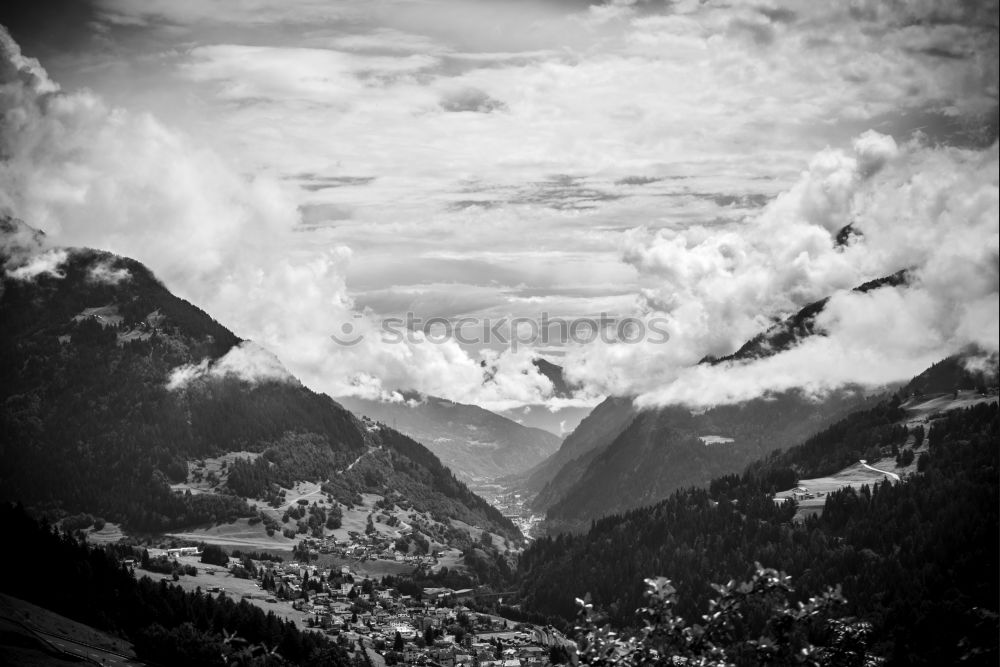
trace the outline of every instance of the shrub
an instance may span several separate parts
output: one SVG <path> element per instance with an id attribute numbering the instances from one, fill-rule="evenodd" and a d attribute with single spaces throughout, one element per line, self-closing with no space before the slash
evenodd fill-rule
<path id="1" fill-rule="evenodd" d="M 804 603 L 792 604 L 788 598 L 793 592 L 789 576 L 772 569 L 766 569 L 757 564 L 756 572 L 749 582 L 713 586 L 719 596 L 712 600 L 701 624 L 689 625 L 673 612 L 676 590 L 666 578 L 646 579 L 648 606 L 636 611 L 643 628 L 636 635 L 626 638 L 603 624 L 592 604 L 584 600 L 576 600 L 580 607 L 577 646 L 580 665 L 608 667 L 612 665 L 799 665 L 806 664 L 840 666 L 871 664 L 878 660 L 867 651 L 870 624 L 831 617 L 834 609 L 845 602 L 837 587 Z M 823 639 L 823 645 L 816 645 L 817 638 Z"/>

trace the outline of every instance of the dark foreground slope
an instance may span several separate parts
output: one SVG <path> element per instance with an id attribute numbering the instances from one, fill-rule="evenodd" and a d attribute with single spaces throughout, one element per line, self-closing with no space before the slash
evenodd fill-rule
<path id="1" fill-rule="evenodd" d="M 802 445 L 749 468 L 744 475 L 719 477 L 706 489 L 680 490 L 656 505 L 598 520 L 587 534 L 540 539 L 527 550 L 520 562 L 524 608 L 533 612 L 571 618 L 575 611 L 573 597 L 588 593 L 620 623 L 629 623 L 632 611 L 642 604 L 643 577 L 665 576 L 673 580 L 682 603 L 677 612 L 690 618 L 714 593 L 708 582 L 746 579 L 756 562 L 791 573 L 803 600 L 830 585 L 842 584 L 848 612 L 870 623 L 874 648 L 894 665 L 996 664 L 998 627 L 998 477 L 1000 462 L 1000 421 L 995 400 L 939 416 L 931 422 L 927 452 L 920 457 L 919 472 L 900 483 L 841 490 L 828 496 L 824 513 L 800 523 L 792 522 L 795 506 L 773 502 L 773 491 L 794 483 L 800 471 L 828 472 L 837 462 L 874 447 L 886 453 L 909 437 L 899 421 L 905 416 L 897 400 L 888 400 L 849 416 Z"/>
<path id="2" fill-rule="evenodd" d="M 0 525 L 4 525 L 5 537 L 18 545 L 18 549 L 4 549 L 0 556 L 0 590 L 128 640 L 134 645 L 137 656 L 155 666 L 184 665 L 203 667 L 221 667 L 232 664 L 329 666 L 334 667 L 356 664 L 341 645 L 320 633 L 300 631 L 293 623 L 279 619 L 273 612 L 266 613 L 242 599 L 238 602 L 222 594 L 216 596 L 200 592 L 184 592 L 181 587 L 153 581 L 147 576 L 137 580 L 122 561 L 139 558 L 142 550 L 123 545 L 93 548 L 69 536 L 53 533 L 47 525 L 39 525 L 20 508 L 0 503 Z M 45 573 L 45 577 L 25 577 L 23 573 L 28 562 L 34 570 Z M 43 657 L 44 661 L 33 664 L 63 664 Z M 263 657 L 272 650 L 280 655 Z M 8 664 L 0 652 L 0 664 Z M 75 664 L 92 664 L 78 659 Z"/>
<path id="3" fill-rule="evenodd" d="M 0 312 L 0 496 L 45 508 L 97 514 L 135 530 L 152 531 L 214 523 L 255 513 L 235 493 L 176 494 L 168 485 L 185 479 L 189 460 L 236 451 L 265 452 L 272 463 L 256 494 L 265 497 L 272 483 L 291 480 L 327 481 L 328 492 L 345 499 L 362 492 L 408 494 L 407 502 L 441 517 L 454 517 L 508 536 L 517 534 L 512 524 L 463 485 L 423 446 L 389 429 L 371 429 L 336 402 L 281 374 L 258 379 L 228 372 L 202 372 L 243 342 L 205 313 L 171 293 L 140 263 L 93 250 L 74 250 L 56 270 L 25 281 L 8 272 L 3 276 Z M 177 368 L 195 369 L 193 378 L 181 386 L 167 388 Z M 340 474 L 366 452 L 366 463 Z"/>

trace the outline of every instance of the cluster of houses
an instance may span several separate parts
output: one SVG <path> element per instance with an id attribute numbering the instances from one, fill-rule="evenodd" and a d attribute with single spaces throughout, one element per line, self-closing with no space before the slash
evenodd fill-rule
<path id="1" fill-rule="evenodd" d="M 300 546 L 307 548 L 312 554 L 327 554 L 361 561 L 377 559 L 397 562 L 415 566 L 434 566 L 438 564 L 439 553 L 421 555 L 404 553 L 399 551 L 383 536 L 371 537 L 352 531 L 347 540 L 339 540 L 331 536 L 320 538 L 308 538 L 301 541 Z"/>
<path id="2" fill-rule="evenodd" d="M 377 656 L 398 665 L 492 667 L 543 667 L 550 664 L 550 646 L 566 644 L 565 638 L 551 628 L 539 628 L 476 612 L 463 605 L 475 597 L 473 589 L 424 588 L 419 599 L 356 574 L 346 565 L 335 571 L 297 563 L 273 564 L 261 572 L 261 585 L 271 587 L 274 595 L 267 600 L 276 603 L 278 597 L 289 600 L 294 608 L 308 615 L 307 626 L 342 638 L 351 644 L 364 646 L 372 657 Z"/>

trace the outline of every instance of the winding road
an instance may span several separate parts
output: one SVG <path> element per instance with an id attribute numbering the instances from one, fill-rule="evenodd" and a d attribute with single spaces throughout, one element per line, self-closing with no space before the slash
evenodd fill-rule
<path id="1" fill-rule="evenodd" d="M 895 473 L 875 468 L 867 464 L 866 460 L 859 460 L 862 466 L 872 471 L 883 474 L 889 477 L 896 482 L 902 481 L 899 475 Z"/>

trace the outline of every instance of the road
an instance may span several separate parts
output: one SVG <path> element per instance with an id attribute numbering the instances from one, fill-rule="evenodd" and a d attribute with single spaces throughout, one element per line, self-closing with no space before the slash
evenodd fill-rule
<path id="1" fill-rule="evenodd" d="M 901 480 L 900 476 L 898 474 L 891 472 L 875 468 L 867 464 L 866 460 L 860 460 L 861 465 L 867 469 L 871 470 L 875 472 L 883 474 L 893 479 L 893 481 L 898 482 Z"/>
<path id="2" fill-rule="evenodd" d="M 79 656 L 101 665 L 143 665 L 144 663 L 124 655 L 83 642 L 78 641 L 37 629 L 33 628 L 33 632 L 38 635 L 43 635 L 47 642 L 66 653 Z"/>

